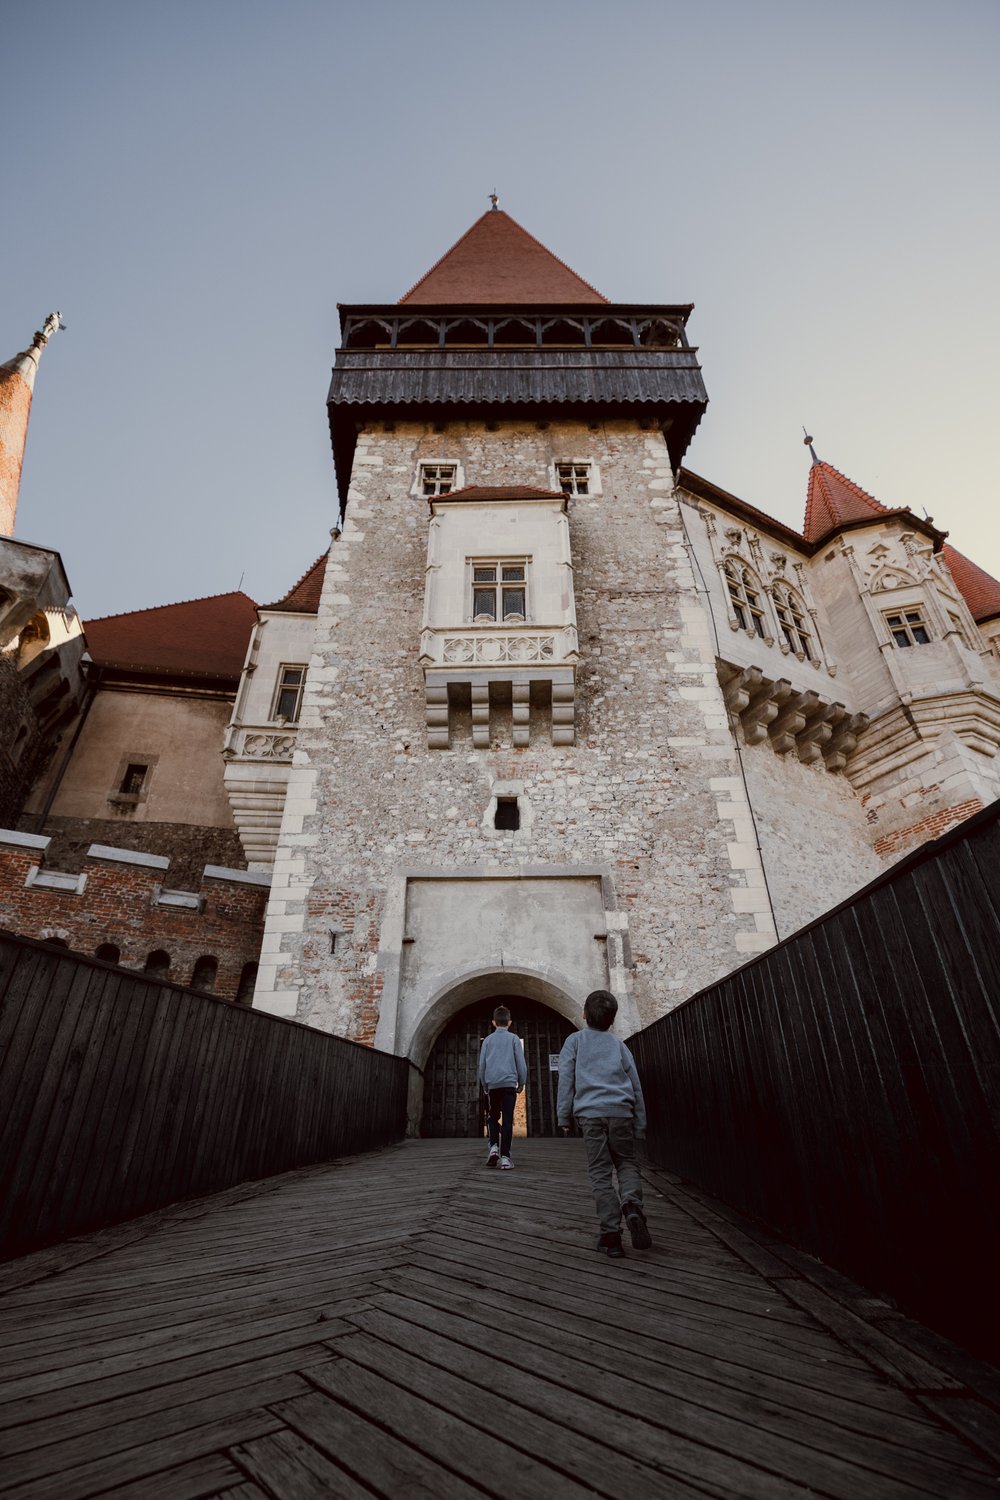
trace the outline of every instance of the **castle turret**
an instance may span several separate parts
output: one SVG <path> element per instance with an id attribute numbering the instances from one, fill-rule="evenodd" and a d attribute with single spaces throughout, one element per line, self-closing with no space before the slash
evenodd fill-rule
<path id="1" fill-rule="evenodd" d="M 53 333 L 63 326 L 58 311 L 47 316 L 41 330 L 37 331 L 29 347 L 0 366 L 0 535 L 9 536 L 14 532 L 18 496 L 34 382 L 42 351 Z"/>

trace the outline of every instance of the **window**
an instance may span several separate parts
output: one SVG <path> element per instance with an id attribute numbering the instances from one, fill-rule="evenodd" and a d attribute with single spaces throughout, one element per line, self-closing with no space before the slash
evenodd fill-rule
<path id="1" fill-rule="evenodd" d="M 209 955 L 205 955 L 198 958 L 193 968 L 190 987 L 206 992 L 211 992 L 215 984 L 218 966 L 217 959 Z"/>
<path id="2" fill-rule="evenodd" d="M 420 469 L 420 484 L 421 492 L 426 498 L 449 494 L 455 487 L 457 465 L 450 463 L 422 463 Z"/>
<path id="3" fill-rule="evenodd" d="M 495 829 L 502 830 L 517 831 L 520 827 L 520 815 L 517 796 L 511 797 L 498 797 L 494 821 Z"/>
<path id="4" fill-rule="evenodd" d="M 526 618 L 526 564 L 524 560 L 493 560 L 475 561 L 472 565 L 472 616 L 475 623 L 486 624 L 501 621 L 512 623 L 523 623 Z"/>
<path id="5" fill-rule="evenodd" d="M 589 462 L 557 462 L 556 467 L 556 475 L 559 487 L 566 496 L 588 496 L 591 492 L 591 466 Z"/>
<path id="6" fill-rule="evenodd" d="M 249 962 L 243 966 L 236 996 L 237 1003 L 248 1005 L 252 1004 L 253 997 L 257 978 L 258 966 L 256 962 Z"/>
<path id="7" fill-rule="evenodd" d="M 300 715 L 303 689 L 306 671 L 305 665 L 283 664 L 279 670 L 271 719 L 282 719 L 288 722 L 297 722 Z"/>
<path id="8" fill-rule="evenodd" d="M 103 942 L 95 949 L 95 958 L 102 961 L 114 964 L 118 964 L 120 957 L 120 950 L 117 945 L 107 942 Z"/>
<path id="9" fill-rule="evenodd" d="M 733 612 L 740 628 L 765 639 L 767 634 L 759 584 L 751 569 L 736 559 L 727 559 L 723 567 Z"/>
<path id="10" fill-rule="evenodd" d="M 119 791 L 121 795 L 138 797 L 142 794 L 149 766 L 143 763 L 132 762 L 127 765 L 119 787 Z"/>
<path id="11" fill-rule="evenodd" d="M 144 966 L 144 972 L 151 977 L 166 978 L 169 971 L 171 962 L 170 955 L 163 950 L 154 950 L 148 954 Z"/>
<path id="12" fill-rule="evenodd" d="M 813 661 L 814 655 L 805 605 L 796 593 L 787 585 L 778 583 L 774 586 L 773 595 L 779 626 L 785 641 L 792 652 Z"/>
<path id="13" fill-rule="evenodd" d="M 930 643 L 931 638 L 920 609 L 912 608 L 889 613 L 884 616 L 890 632 L 897 647 L 907 648 L 917 645 Z"/>

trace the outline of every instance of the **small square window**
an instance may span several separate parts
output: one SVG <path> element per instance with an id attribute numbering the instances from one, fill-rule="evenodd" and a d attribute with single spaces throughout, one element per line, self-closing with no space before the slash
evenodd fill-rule
<path id="1" fill-rule="evenodd" d="M 420 491 L 426 497 L 431 498 L 451 493 L 456 486 L 457 465 L 452 463 L 422 463 L 420 467 Z"/>
<path id="2" fill-rule="evenodd" d="M 495 828 L 499 830 L 516 831 L 520 828 L 520 814 L 517 796 L 513 797 L 498 797 L 494 821 Z"/>
<path id="3" fill-rule="evenodd" d="M 306 668 L 303 664 L 282 664 L 279 670 L 271 719 L 283 719 L 287 723 L 297 722 L 300 715 Z"/>
<path id="4" fill-rule="evenodd" d="M 559 487 L 566 496 L 588 496 L 591 492 L 591 466 L 589 462 L 567 462 L 556 463 L 556 475 Z"/>
<path id="5" fill-rule="evenodd" d="M 931 637 L 921 610 L 916 608 L 884 613 L 884 617 L 895 645 L 900 648 L 908 648 L 918 645 L 930 643 Z"/>

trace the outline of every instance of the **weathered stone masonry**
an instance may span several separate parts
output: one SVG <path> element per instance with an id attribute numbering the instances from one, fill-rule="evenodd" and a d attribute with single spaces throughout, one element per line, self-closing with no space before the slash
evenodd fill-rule
<path id="1" fill-rule="evenodd" d="M 623 418 L 594 429 L 582 423 L 450 423 L 443 432 L 420 422 L 364 431 L 359 437 L 342 537 L 331 551 L 269 904 L 257 1004 L 366 1041 L 374 1036 L 384 972 L 394 957 L 379 942 L 380 917 L 390 882 L 410 866 L 452 871 L 607 870 L 619 912 L 607 927 L 608 964 L 631 990 L 639 1019 L 646 1021 L 772 942 L 774 934 L 758 853 L 715 666 L 709 618 L 694 584 L 663 437 Z M 449 750 L 428 750 L 419 649 L 429 506 L 411 491 L 418 461 L 457 459 L 469 484 L 550 486 L 553 461 L 582 452 L 592 455 L 602 475 L 602 495 L 574 499 L 568 509 L 579 640 L 575 746 L 552 746 L 543 710 L 533 707 L 529 745 L 513 748 L 509 703 L 496 695 L 489 750 L 474 750 L 468 726 L 456 715 Z M 527 817 L 516 833 L 482 826 L 497 783 L 516 784 Z"/>

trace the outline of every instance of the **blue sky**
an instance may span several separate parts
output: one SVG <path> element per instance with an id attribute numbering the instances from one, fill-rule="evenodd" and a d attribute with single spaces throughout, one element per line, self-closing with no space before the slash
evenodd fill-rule
<path id="1" fill-rule="evenodd" d="M 993 0 L 837 0 L 616 1 L 570 0 L 367 0 L 231 0 L 34 3 L 9 12 L 0 49 L 0 83 L 8 123 L 0 358 L 22 349 L 49 310 L 60 307 L 68 327 L 45 351 L 32 414 L 17 534 L 61 549 L 85 618 L 237 588 L 264 602 L 281 595 L 325 547 L 337 506 L 324 405 L 337 336 L 336 302 L 397 299 L 486 207 L 495 185 L 504 208 L 613 300 L 690 301 L 711 403 L 686 459 L 689 466 L 793 526 L 801 524 L 807 469 L 800 424 L 809 424 L 819 452 L 885 503 L 928 511 L 959 547 L 1000 577 L 1000 519 L 995 495 L 998 311 L 997 75 L 1000 8 Z"/>

